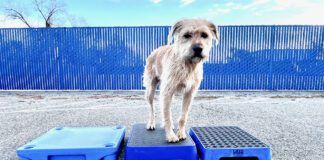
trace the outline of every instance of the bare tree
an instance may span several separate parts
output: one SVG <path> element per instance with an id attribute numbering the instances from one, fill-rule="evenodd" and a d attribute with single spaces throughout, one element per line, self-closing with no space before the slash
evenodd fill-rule
<path id="1" fill-rule="evenodd" d="M 57 2 L 59 1 L 53 0 L 33 0 L 32 4 L 34 7 L 35 13 L 36 13 L 41 16 L 45 24 L 45 27 L 48 28 L 53 27 L 54 21 L 55 21 L 55 17 L 59 16 L 59 14 L 63 13 L 65 8 L 64 4 Z M 11 8 L 7 8 L 6 11 L 7 11 L 7 15 L 8 17 L 13 19 L 17 19 L 21 21 L 29 27 L 31 27 L 30 23 L 28 22 L 23 13 L 23 12 L 16 10 L 18 9 Z"/>
<path id="2" fill-rule="evenodd" d="M 22 13 L 23 12 L 20 12 L 14 9 L 6 9 L 7 13 L 8 11 L 7 15 L 8 17 L 14 19 L 18 19 L 28 26 L 30 29 L 31 27 L 31 26 L 25 18 Z"/>
<path id="3" fill-rule="evenodd" d="M 64 12 L 64 8 L 63 4 L 59 4 L 56 0 L 50 0 L 48 4 L 47 5 L 46 1 L 38 0 L 34 0 L 34 4 L 36 8 L 36 9 L 40 14 L 45 22 L 46 29 L 47 28 L 49 28 L 53 26 L 54 16 L 58 14 L 60 13 L 58 12 Z"/>

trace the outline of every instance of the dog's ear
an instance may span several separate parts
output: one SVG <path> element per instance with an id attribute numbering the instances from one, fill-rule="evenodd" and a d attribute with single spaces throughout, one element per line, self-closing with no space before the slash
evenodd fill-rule
<path id="1" fill-rule="evenodd" d="M 173 37 L 177 32 L 181 32 L 180 31 L 183 27 L 184 20 L 183 20 L 176 22 L 172 27 L 168 35 L 168 42 L 166 43 L 171 44 L 172 42 Z"/>
<path id="2" fill-rule="evenodd" d="M 209 21 L 208 27 L 209 27 L 213 34 L 213 39 L 215 40 L 219 40 L 220 35 L 219 37 L 219 31 L 217 26 L 210 22 Z"/>

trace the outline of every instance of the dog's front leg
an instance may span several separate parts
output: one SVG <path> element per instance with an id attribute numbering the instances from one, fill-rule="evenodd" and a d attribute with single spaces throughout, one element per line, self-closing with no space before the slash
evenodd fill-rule
<path id="1" fill-rule="evenodd" d="M 178 142 L 179 140 L 179 139 L 174 132 L 172 127 L 173 125 L 172 115 L 171 110 L 171 103 L 173 95 L 175 91 L 175 88 L 173 88 L 165 84 L 161 84 L 161 88 L 160 99 L 163 115 L 163 119 L 164 127 L 166 134 L 166 138 L 168 141 L 169 142 Z M 169 84 L 172 85 L 174 84 Z"/>
<path id="2" fill-rule="evenodd" d="M 177 133 L 177 135 L 180 140 L 182 140 L 186 139 L 186 130 L 185 128 L 187 121 L 189 109 L 191 105 L 192 100 L 196 91 L 196 89 L 195 87 L 184 93 L 182 107 L 182 112 L 180 116 L 178 122 L 179 120 L 179 125 Z"/>

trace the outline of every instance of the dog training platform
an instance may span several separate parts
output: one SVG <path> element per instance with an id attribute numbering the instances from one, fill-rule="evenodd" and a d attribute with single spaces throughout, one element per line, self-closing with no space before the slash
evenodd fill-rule
<path id="1" fill-rule="evenodd" d="M 271 152 L 269 147 L 265 144 L 256 138 L 244 131 L 238 127 L 230 126 L 224 127 L 194 127 L 190 129 L 190 135 L 196 143 L 201 160 L 271 160 Z"/>
<path id="2" fill-rule="evenodd" d="M 156 128 L 155 130 L 151 131 L 146 130 L 146 124 L 135 124 L 132 128 L 131 134 L 129 139 L 127 143 L 125 157 L 126 160 L 197 160 L 198 158 L 196 147 L 192 139 L 188 135 L 186 140 L 181 141 L 177 143 L 169 143 L 166 141 L 164 129 L 160 128 Z"/>
<path id="3" fill-rule="evenodd" d="M 55 128 L 46 133 L 40 137 L 25 145 L 17 149 L 17 153 L 20 159 L 21 160 L 114 160 L 118 157 L 119 150 L 125 134 L 125 127 L 121 126 L 114 127 L 100 127 L 78 128 L 71 128 L 67 127 L 59 128 Z"/>

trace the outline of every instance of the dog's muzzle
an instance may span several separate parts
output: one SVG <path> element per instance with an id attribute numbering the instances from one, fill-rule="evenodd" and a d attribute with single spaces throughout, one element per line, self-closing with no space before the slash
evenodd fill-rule
<path id="1" fill-rule="evenodd" d="M 194 45 L 192 48 L 194 55 L 193 54 L 192 58 L 202 58 L 200 59 L 204 58 L 202 54 L 203 48 L 199 45 Z"/>

